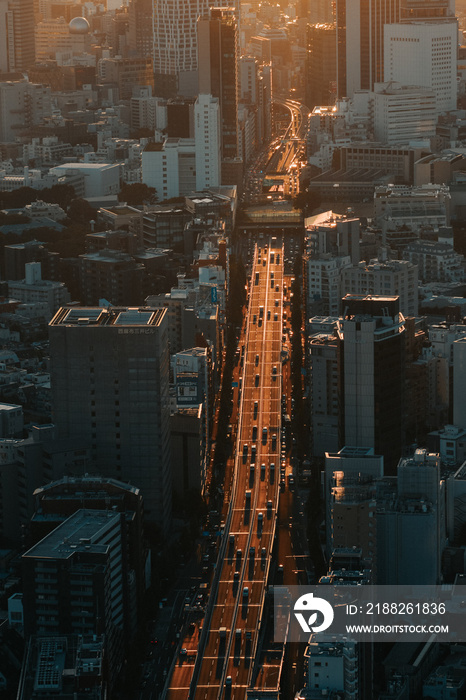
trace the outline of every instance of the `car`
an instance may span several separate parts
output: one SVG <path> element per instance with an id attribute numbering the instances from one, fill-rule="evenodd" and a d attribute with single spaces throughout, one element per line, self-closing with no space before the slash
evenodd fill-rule
<path id="1" fill-rule="evenodd" d="M 243 594 L 242 592 L 243 601 L 247 602 L 247 601 L 249 597 L 249 586 L 248 588 L 247 586 L 243 588 Z"/>
<path id="2" fill-rule="evenodd" d="M 258 366 L 259 362 L 259 354 L 256 354 L 255 359 L 255 366 Z"/>
<path id="3" fill-rule="evenodd" d="M 225 686 L 228 687 L 232 687 L 232 678 L 229 674 L 226 678 L 225 682 Z"/>
<path id="4" fill-rule="evenodd" d="M 249 552 L 250 557 L 253 558 L 255 557 L 255 547 L 253 546 L 251 546 Z"/>
<path id="5" fill-rule="evenodd" d="M 260 475 L 261 480 L 265 480 L 266 467 L 264 462 L 263 464 L 262 462 L 261 466 Z"/>
<path id="6" fill-rule="evenodd" d="M 267 318 L 269 321 L 271 317 L 271 313 L 269 309 L 267 312 Z"/>
<path id="7" fill-rule="evenodd" d="M 278 316 L 275 312 L 274 317 L 274 321 L 277 321 L 278 320 Z"/>
<path id="8" fill-rule="evenodd" d="M 260 375 L 258 374 L 256 374 L 255 377 L 255 387 L 258 387 L 260 379 Z"/>
<path id="9" fill-rule="evenodd" d="M 180 652 L 180 656 L 187 656 L 187 649 L 185 648 L 181 648 Z"/>
<path id="10" fill-rule="evenodd" d="M 254 401 L 254 418 L 256 418 L 258 413 L 258 401 Z"/>
<path id="11" fill-rule="evenodd" d="M 239 580 L 240 575 L 238 571 L 235 571 L 234 574 L 234 582 L 240 581 Z"/>

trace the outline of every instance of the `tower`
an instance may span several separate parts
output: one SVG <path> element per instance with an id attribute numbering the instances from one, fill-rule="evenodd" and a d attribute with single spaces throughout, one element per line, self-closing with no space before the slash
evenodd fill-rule
<path id="1" fill-rule="evenodd" d="M 7 72 L 21 72 L 26 70 L 34 64 L 35 58 L 34 24 L 34 5 L 33 0 L 0 0 L 0 71 Z"/>
<path id="2" fill-rule="evenodd" d="M 199 63 L 199 94 L 209 94 L 219 99 L 221 116 L 222 161 L 236 158 L 238 153 L 238 32 L 235 8 L 211 8 L 210 16 L 201 18 L 198 23 Z"/>
<path id="3" fill-rule="evenodd" d="M 400 458 L 404 440 L 403 427 L 403 407 L 405 372 L 405 341 L 406 329 L 403 315 L 399 311 L 399 297 L 352 295 L 347 294 L 342 300 L 343 314 L 337 326 L 338 346 L 340 413 L 340 444 L 358 447 L 370 447 L 384 457 L 386 473 L 393 473 Z"/>
<path id="4" fill-rule="evenodd" d="M 81 307 L 60 309 L 49 324 L 50 340 L 53 414 L 59 437 L 73 437 L 82 439 L 83 447 L 90 446 L 93 470 L 103 476 L 126 480 L 140 488 L 145 504 L 145 516 L 148 521 L 158 523 L 165 532 L 170 525 L 171 507 L 171 484 L 169 442 L 169 357 L 166 309 Z"/>
<path id="5" fill-rule="evenodd" d="M 383 81 L 384 37 L 384 24 L 399 23 L 401 14 L 401 0 L 336 0 L 337 62 L 337 94 L 339 98 L 347 96 L 351 98 L 356 90 L 372 90 L 374 83 Z"/>

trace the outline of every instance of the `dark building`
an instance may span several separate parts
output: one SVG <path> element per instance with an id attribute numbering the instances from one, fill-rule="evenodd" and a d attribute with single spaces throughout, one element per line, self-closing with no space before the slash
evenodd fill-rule
<path id="1" fill-rule="evenodd" d="M 138 612 L 140 612 L 146 586 L 145 577 L 145 563 L 147 551 L 144 545 L 144 522 L 143 501 L 140 489 L 114 479 L 87 475 L 83 476 L 67 476 L 34 490 L 35 512 L 30 524 L 30 543 L 37 543 L 65 520 L 82 508 L 89 510 L 103 510 L 123 513 L 124 536 L 122 545 L 127 564 L 127 576 L 124 584 L 127 588 L 129 599 L 136 594 L 138 605 Z M 127 613 L 131 614 L 125 623 L 131 635 L 135 632 L 138 615 L 134 615 L 134 610 L 128 606 Z"/>
<path id="2" fill-rule="evenodd" d="M 42 268 L 43 278 L 48 280 L 59 281 L 59 275 L 58 266 L 60 254 L 48 251 L 40 241 L 33 240 L 23 243 L 6 245 L 4 249 L 4 272 L 6 280 L 20 280 L 25 278 L 25 264 L 32 262 L 41 262 Z"/>
<path id="3" fill-rule="evenodd" d="M 325 24 L 308 25 L 307 32 L 306 82 L 306 104 L 311 110 L 316 106 L 334 104 L 336 95 L 336 30 L 335 25 Z"/>
<path id="4" fill-rule="evenodd" d="M 169 357 L 166 309 L 115 307 L 61 308 L 49 324 L 53 416 L 59 437 L 73 436 L 91 448 L 92 471 L 104 476 L 126 481 L 141 489 L 147 521 L 158 523 L 165 532 L 171 525 L 171 484 L 169 430 Z"/>
<path id="5" fill-rule="evenodd" d="M 110 682 L 115 683 L 123 662 L 126 630 L 125 625 L 125 607 L 129 602 L 124 593 L 124 582 L 126 574 L 123 550 L 124 531 L 122 514 L 111 511 L 82 510 L 71 516 L 23 555 L 23 594 L 25 638 L 35 635 L 43 637 L 74 634 L 86 636 L 93 635 L 104 635 L 107 648 Z"/>
<path id="6" fill-rule="evenodd" d="M 199 88 L 199 94 L 209 94 L 219 99 L 221 114 L 222 148 L 222 160 L 236 159 L 238 152 L 238 99 L 239 95 L 238 74 L 238 31 L 235 11 L 231 8 L 211 8 L 209 18 L 201 18 L 198 23 Z"/>
<path id="7" fill-rule="evenodd" d="M 151 55 L 153 50 L 153 36 L 152 21 L 153 3 L 149 0 L 131 0 L 128 7 L 128 44 L 130 56 L 137 56 L 142 57 Z"/>
<path id="8" fill-rule="evenodd" d="M 80 280 L 80 300 L 87 305 L 98 304 L 100 299 L 105 299 L 115 305 L 129 304 L 136 305 L 142 303 L 144 283 L 145 269 L 143 265 L 137 262 L 128 254 L 114 250 L 107 249 L 79 256 Z"/>

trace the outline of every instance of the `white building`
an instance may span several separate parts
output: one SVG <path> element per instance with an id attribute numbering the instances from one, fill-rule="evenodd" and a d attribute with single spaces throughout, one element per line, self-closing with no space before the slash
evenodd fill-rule
<path id="1" fill-rule="evenodd" d="M 342 295 L 341 282 L 341 273 L 343 269 L 351 265 L 351 260 L 349 256 L 333 257 L 331 253 L 325 253 L 310 257 L 307 264 L 308 280 L 308 301 L 311 311 L 317 309 L 320 314 L 333 315 L 339 315 L 340 309 Z"/>
<path id="2" fill-rule="evenodd" d="M 221 129 L 219 100 L 209 95 L 200 94 L 197 99 L 194 108 L 195 130 L 196 188 L 198 190 L 219 186 L 221 178 Z"/>
<path id="3" fill-rule="evenodd" d="M 321 692 L 322 696 L 334 697 L 334 693 L 348 700 L 355 700 L 359 695 L 358 687 L 359 663 L 358 643 L 350 639 L 340 641 L 330 635 L 320 633 L 318 637 L 312 636 L 305 654 L 308 658 L 308 687 Z"/>
<path id="4" fill-rule="evenodd" d="M 437 23 L 429 22 L 419 22 L 384 25 L 384 82 L 395 81 L 404 85 L 416 85 L 431 89 L 435 92 L 437 113 L 457 109 L 457 82 L 456 77 L 457 67 L 458 24 L 456 18 L 450 21 Z"/>
<path id="5" fill-rule="evenodd" d="M 155 188 L 160 200 L 165 200 L 208 188 L 220 186 L 220 148 L 221 144 L 220 131 L 220 114 L 218 100 L 209 95 L 199 95 L 195 105 L 195 138 L 168 138 L 162 143 L 152 143 L 147 146 L 142 155 L 142 182 Z"/>
<path id="6" fill-rule="evenodd" d="M 387 261 L 373 260 L 368 264 L 362 260 L 357 266 L 345 267 L 341 269 L 341 289 L 342 297 L 346 294 L 368 294 L 396 296 L 400 296 L 400 309 L 404 316 L 418 316 L 418 267 L 407 260 L 393 260 Z"/>
<path id="7" fill-rule="evenodd" d="M 89 163 L 73 162 L 56 166 L 50 169 L 50 174 L 60 177 L 70 174 L 80 175 L 84 177 L 84 198 L 101 197 L 118 194 L 120 187 L 120 167 L 119 163 L 113 164 Z"/>
<path id="8" fill-rule="evenodd" d="M 41 279 L 41 263 L 35 262 L 25 263 L 25 272 L 26 276 L 24 280 L 8 281 L 8 292 L 10 297 L 18 300 L 27 304 L 45 303 L 48 305 L 49 317 L 48 321 L 59 308 L 70 301 L 70 295 L 64 283 Z"/>
<path id="9" fill-rule="evenodd" d="M 406 86 L 399 83 L 391 82 L 387 83 L 375 83 L 372 95 L 372 116 L 374 139 L 386 144 L 406 144 L 415 139 L 428 139 L 434 137 L 436 132 L 437 113 L 436 94 L 432 88 L 413 86 Z"/>

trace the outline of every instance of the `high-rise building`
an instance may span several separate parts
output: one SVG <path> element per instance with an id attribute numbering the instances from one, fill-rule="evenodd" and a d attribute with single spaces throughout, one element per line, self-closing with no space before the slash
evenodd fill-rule
<path id="1" fill-rule="evenodd" d="M 33 65 L 35 60 L 34 25 L 34 0 L 0 0 L 0 72 L 23 72 Z"/>
<path id="2" fill-rule="evenodd" d="M 334 104 L 336 96 L 336 79 L 337 75 L 336 62 L 336 28 L 334 24 L 318 24 L 314 25 L 308 25 L 307 34 L 306 79 L 306 105 L 311 109 L 317 106 Z"/>
<path id="3" fill-rule="evenodd" d="M 144 57 L 151 56 L 153 49 L 153 30 L 152 19 L 153 5 L 152 0 L 131 0 L 128 6 L 128 47 L 130 56 L 135 56 Z"/>
<path id="4" fill-rule="evenodd" d="M 431 88 L 436 95 L 436 109 L 438 114 L 457 108 L 457 61 L 458 27 L 457 20 L 453 18 L 449 21 L 435 22 L 413 22 L 398 24 L 386 24 L 384 30 L 384 82 L 396 81 L 404 85 L 415 85 Z"/>
<path id="5" fill-rule="evenodd" d="M 441 574 L 441 556 L 446 543 L 445 528 L 445 482 L 440 480 L 440 455 L 428 454 L 424 449 L 418 449 L 412 458 L 401 459 L 398 466 L 397 489 L 392 493 L 388 492 L 384 498 L 382 494 L 377 495 L 377 569 L 378 583 L 384 585 L 433 585 L 439 583 Z"/>
<path id="6" fill-rule="evenodd" d="M 371 447 L 384 458 L 386 473 L 393 473 L 400 458 L 404 441 L 405 338 L 406 332 L 404 315 L 399 311 L 399 297 L 347 295 L 342 299 L 343 314 L 337 326 L 340 393 L 340 444 L 358 447 Z"/>
<path id="7" fill-rule="evenodd" d="M 93 471 L 102 475 L 128 481 L 141 489 L 145 505 L 145 514 L 148 521 L 157 522 L 164 531 L 169 527 L 171 511 L 171 484 L 169 442 L 169 358 L 166 310 L 151 308 L 86 307 L 60 309 L 49 325 L 51 360 L 52 404 L 59 437 L 73 436 L 82 440 L 83 447 L 90 445 Z"/>
<path id="8" fill-rule="evenodd" d="M 128 601 L 124 594 L 125 564 L 122 545 L 123 535 L 122 523 L 123 515 L 112 511 L 83 509 L 76 512 L 29 550 L 22 557 L 24 576 L 23 594 L 25 635 L 53 636 L 59 634 L 105 635 L 109 665 L 109 676 L 114 682 L 123 661 L 125 637 L 125 607 Z"/>
<path id="9" fill-rule="evenodd" d="M 222 161 L 234 159 L 238 156 L 238 99 L 239 93 L 238 70 L 238 31 L 236 13 L 232 8 L 212 8 L 208 17 L 203 17 L 198 21 L 199 89 L 199 94 L 209 94 L 219 100 L 221 117 L 221 143 Z"/>
<path id="10" fill-rule="evenodd" d="M 337 62 L 337 93 L 339 98 L 353 96 L 354 92 L 361 89 L 372 90 L 374 83 L 383 81 L 384 37 L 384 25 L 399 22 L 401 10 L 401 0 L 336 0 Z"/>

